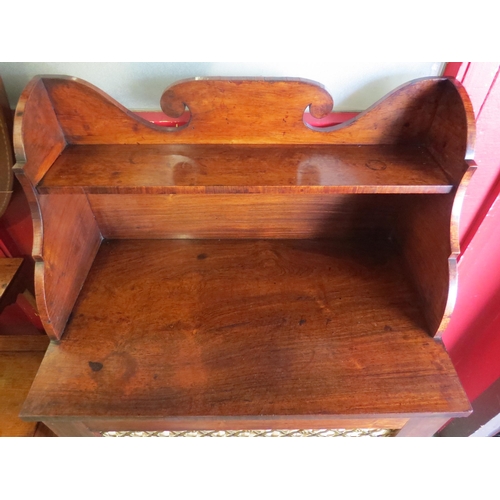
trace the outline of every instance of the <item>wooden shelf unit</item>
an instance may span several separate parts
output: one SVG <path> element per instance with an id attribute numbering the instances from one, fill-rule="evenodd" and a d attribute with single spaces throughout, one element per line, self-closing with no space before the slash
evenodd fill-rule
<path id="1" fill-rule="evenodd" d="M 32 203 L 35 228 L 34 256 L 37 303 L 51 343 L 22 411 L 24 419 L 42 421 L 60 435 L 98 435 L 106 431 L 359 428 L 366 427 L 401 429 L 399 435 L 432 435 L 448 418 L 468 415 L 471 408 L 440 338 L 452 312 L 457 283 L 458 221 L 463 194 L 473 171 L 474 118 L 467 95 L 456 81 L 445 78 L 422 79 L 407 83 L 350 122 L 323 130 L 304 125 L 303 114 L 307 107 L 318 118 L 331 111 L 332 99 L 318 83 L 302 80 L 195 79 L 178 82 L 166 90 L 161 99 L 162 110 L 175 117 L 190 109 L 191 119 L 183 128 L 166 129 L 145 122 L 91 85 L 70 77 L 37 77 L 25 89 L 16 112 L 16 173 Z"/>

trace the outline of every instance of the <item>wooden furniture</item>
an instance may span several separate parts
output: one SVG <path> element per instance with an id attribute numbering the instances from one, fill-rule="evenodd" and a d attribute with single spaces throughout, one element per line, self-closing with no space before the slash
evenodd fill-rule
<path id="1" fill-rule="evenodd" d="M 12 113 L 10 108 L 2 79 L 0 77 L 0 216 L 4 213 L 12 194 L 13 184 L 13 179 L 12 166 L 13 162 L 12 139 Z"/>
<path id="2" fill-rule="evenodd" d="M 37 77 L 22 94 L 15 117 L 16 171 L 33 209 L 36 300 L 51 343 L 21 413 L 24 419 L 42 421 L 58 435 L 99 435 L 107 431 L 378 428 L 401 429 L 399 436 L 432 435 L 451 417 L 468 415 L 471 407 L 440 339 L 452 312 L 457 287 L 458 221 L 464 191 L 473 171 L 474 118 L 467 95 L 455 80 L 444 78 L 419 79 L 404 85 L 347 124 L 317 130 L 302 121 L 305 108 L 318 118 L 332 110 L 332 98 L 318 83 L 301 80 L 196 79 L 179 82 L 167 89 L 160 100 L 164 113 L 175 118 L 189 109 L 192 118 L 183 128 L 160 128 L 141 119 L 86 82 L 70 77 Z"/>
<path id="3" fill-rule="evenodd" d="M 0 335 L 0 437 L 26 437 L 41 436 L 44 428 L 34 421 L 24 421 L 19 418 L 19 413 L 47 348 L 49 341 L 46 335 Z M 45 435 L 49 435 L 46 431 Z"/>

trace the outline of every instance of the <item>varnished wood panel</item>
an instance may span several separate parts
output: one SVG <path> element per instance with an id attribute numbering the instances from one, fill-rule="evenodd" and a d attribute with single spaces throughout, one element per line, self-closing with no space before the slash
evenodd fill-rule
<path id="1" fill-rule="evenodd" d="M 97 145 L 93 146 L 69 146 L 57 160 L 38 187 L 40 193 L 61 193 L 78 192 L 81 188 L 90 193 L 156 193 L 160 194 L 235 193 L 332 193 L 337 192 L 366 193 L 448 193 L 452 187 L 440 167 L 426 150 L 418 146 L 299 146 L 152 145 Z"/>
<path id="2" fill-rule="evenodd" d="M 95 87 L 78 79 L 67 77 L 47 77 L 43 79 L 67 142 L 74 144 L 187 144 L 378 144 L 408 143 L 422 141 L 430 126 L 438 103 L 447 80 L 440 78 L 419 79 L 402 86 L 386 97 L 384 103 L 379 102 L 353 120 L 342 125 L 324 129 L 313 130 L 303 123 L 303 113 L 308 105 L 312 104 L 311 110 L 319 116 L 327 112 L 331 98 L 320 85 L 314 82 L 225 79 L 202 79 L 179 82 L 168 88 L 162 98 L 162 106 L 169 112 L 181 113 L 183 102 L 190 107 L 192 114 L 190 122 L 184 127 L 168 129 L 149 124 L 132 113 Z"/>
<path id="3" fill-rule="evenodd" d="M 232 240 L 220 241 L 163 240 L 117 241 L 103 243 L 77 303 L 60 345 L 51 344 L 23 409 L 24 417 L 47 419 L 58 417 L 131 418 L 280 416 L 286 419 L 301 415 L 348 415 L 354 418 L 407 417 L 409 413 L 459 415 L 469 412 L 469 404 L 443 346 L 430 338 L 421 326 L 422 316 L 396 255 L 386 245 L 319 241 Z"/>
<path id="4" fill-rule="evenodd" d="M 44 355 L 43 351 L 25 352 L 8 352 L 2 351 L 0 354 L 0 437 L 24 437 L 33 436 L 36 426 L 36 422 L 28 422 L 24 421 L 19 418 L 19 413 Z"/>
<path id="5" fill-rule="evenodd" d="M 0 335 L 0 352 L 29 351 L 34 351 L 45 352 L 49 343 L 49 338 L 43 334 L 37 335 Z"/>
<path id="6" fill-rule="evenodd" d="M 85 194 L 74 195 L 44 195 L 39 198 L 42 226 L 37 229 L 34 257 L 37 261 L 35 265 L 35 287 L 38 310 L 47 334 L 53 339 L 59 339 L 86 277 L 101 243 L 101 235 Z"/>
<path id="7" fill-rule="evenodd" d="M 445 92 L 441 98 L 426 141 L 426 145 L 447 174 L 450 180 L 454 185 L 458 185 L 468 168 L 466 161 L 474 158 L 475 139 L 476 131 L 474 113 L 469 97 L 460 82 L 454 81 L 447 81 L 445 85 L 449 87 L 449 91 Z"/>
<path id="8" fill-rule="evenodd" d="M 460 85 L 443 78 L 417 80 L 403 86 L 348 123 L 319 130 L 302 122 L 307 105 L 315 117 L 331 111 L 332 99 L 318 84 L 301 80 L 209 79 L 178 82 L 165 91 L 161 105 L 168 114 L 180 115 L 189 107 L 190 121 L 183 127 L 166 129 L 147 123 L 91 85 L 68 77 L 34 79 L 21 98 L 16 117 L 17 171 L 30 200 L 35 226 L 36 287 L 38 307 L 52 341 L 23 409 L 24 418 L 43 421 L 60 435 L 93 435 L 98 422 L 147 423 L 198 427 L 207 423 L 294 426 L 307 423 L 408 419 L 401 434 L 429 433 L 435 419 L 467 414 L 471 408 L 442 344 L 427 335 L 446 326 L 454 297 L 458 211 L 471 168 L 472 116 Z M 128 239 L 107 242 L 98 250 L 103 237 Z"/>
<path id="9" fill-rule="evenodd" d="M 11 301 L 15 301 L 15 297 L 13 297 L 8 292 L 10 287 L 12 289 L 12 283 L 23 262 L 23 258 L 0 258 L 0 311 Z M 14 290 L 15 293 L 18 290 Z"/>
<path id="10" fill-rule="evenodd" d="M 458 189 L 449 195 L 429 196 L 398 196 L 398 221 L 395 225 L 398 229 L 393 234 L 401 244 L 407 265 L 408 275 L 418 291 L 421 304 L 426 316 L 429 334 L 441 337 L 449 323 L 455 304 L 458 284 L 457 261 L 460 251 L 458 231 L 461 208 L 466 189 L 476 167 L 471 166 L 464 177 Z"/>
<path id="11" fill-rule="evenodd" d="M 392 195 L 278 195 L 255 195 L 250 194 L 230 195 L 185 195 L 89 194 L 88 199 L 101 231 L 105 238 L 261 238 L 289 238 L 340 237 L 373 234 L 383 237 L 392 229 L 391 222 L 396 216 Z"/>
<path id="12" fill-rule="evenodd" d="M 64 148 L 66 143 L 63 133 L 60 127 L 42 79 L 37 77 L 30 82 L 21 95 L 16 111 L 14 125 L 14 144 L 17 163 L 16 167 L 23 169 L 24 173 L 34 186 L 38 183 Z"/>

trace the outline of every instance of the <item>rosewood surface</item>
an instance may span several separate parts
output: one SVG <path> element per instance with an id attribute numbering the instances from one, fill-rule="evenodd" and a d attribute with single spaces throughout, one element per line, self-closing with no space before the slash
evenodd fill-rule
<path id="1" fill-rule="evenodd" d="M 36 297 L 41 317 L 48 335 L 53 339 L 60 338 L 72 309 L 99 247 L 102 238 L 85 194 L 74 195 L 42 196 L 39 199 L 40 208 L 43 214 L 43 228 L 35 223 L 35 235 L 34 256 L 37 261 L 35 265 L 35 281 Z"/>
<path id="2" fill-rule="evenodd" d="M 59 193 L 78 192 L 119 194 L 148 193 L 154 194 L 243 193 L 294 194 L 319 193 L 449 193 L 452 185 L 426 148 L 418 146 L 369 145 L 317 146 L 280 146 L 148 145 L 98 145 L 94 146 L 68 146 L 38 186 L 40 193 Z"/>
<path id="3" fill-rule="evenodd" d="M 25 419 L 42 419 L 55 433 L 92 436 L 104 427 L 192 428 L 233 426 L 296 428 L 371 422 L 402 429 L 401 435 L 432 434 L 446 417 L 469 414 L 470 406 L 444 347 L 430 335 L 441 334 L 452 313 L 457 282 L 458 218 L 465 189 L 473 171 L 474 120 L 469 100 L 457 82 L 444 78 L 420 79 L 403 86 L 345 124 L 317 129 L 303 122 L 307 106 L 316 118 L 331 112 L 332 99 L 319 84 L 302 80 L 201 79 L 179 82 L 166 90 L 161 100 L 163 111 L 174 116 L 189 114 L 189 121 L 182 127 L 166 128 L 149 124 L 88 83 L 66 77 L 36 78 L 24 92 L 16 114 L 16 171 L 29 198 L 34 220 L 37 300 L 45 327 L 53 339 L 22 411 Z"/>
<path id="4" fill-rule="evenodd" d="M 442 344 L 432 341 L 419 324 L 421 318 L 412 289 L 404 281 L 400 263 L 384 244 L 302 240 L 218 241 L 179 240 L 117 241 L 103 243 L 75 307 L 62 344 L 50 346 L 22 414 L 42 420 L 56 416 L 81 417 L 198 417 L 330 415 L 379 415 L 441 412 L 453 414 L 469 411 L 469 405 Z"/>

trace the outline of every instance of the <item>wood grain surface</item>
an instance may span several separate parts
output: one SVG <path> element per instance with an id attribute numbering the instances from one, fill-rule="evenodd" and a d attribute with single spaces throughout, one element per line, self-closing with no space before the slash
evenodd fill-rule
<path id="1" fill-rule="evenodd" d="M 460 84 L 444 77 L 412 80 L 345 124 L 319 129 L 303 123 L 306 107 L 318 118 L 331 111 L 332 99 L 318 83 L 294 79 L 198 79 L 178 82 L 167 89 L 161 99 L 163 111 L 177 117 L 189 109 L 190 121 L 180 128 L 165 128 L 150 124 L 86 82 L 69 77 L 35 78 L 23 93 L 16 114 L 16 170 L 29 199 L 34 221 L 37 304 L 52 342 L 21 413 L 26 419 L 41 420 L 58 434 L 96 435 L 99 425 L 140 425 L 197 428 L 207 425 L 304 427 L 345 422 L 397 422 L 402 435 L 429 434 L 447 417 L 469 414 L 471 408 L 443 345 L 429 336 L 445 328 L 455 301 L 459 214 L 466 186 L 473 172 L 474 120 L 471 105 Z"/>
<path id="2" fill-rule="evenodd" d="M 89 202 L 103 236 L 110 239 L 139 238 L 211 238 L 325 238 L 361 236 L 387 236 L 393 228 L 398 206 L 398 195 L 394 195 L 298 194 L 291 196 L 287 194 L 274 195 L 264 194 L 186 195 L 88 194 Z"/>
<path id="3" fill-rule="evenodd" d="M 353 120 L 338 126 L 314 130 L 303 123 L 303 113 L 310 102 L 321 115 L 331 98 L 316 82 L 305 82 L 257 80 L 247 82 L 222 79 L 202 79 L 180 82 L 168 88 L 162 99 L 165 109 L 181 108 L 184 101 L 192 110 L 191 119 L 187 126 L 170 129 L 152 125 L 132 113 L 95 87 L 79 79 L 68 77 L 45 77 L 43 81 L 66 139 L 71 144 L 270 144 L 386 144 L 423 142 L 431 124 L 443 92 L 457 92 L 449 86 L 447 78 L 428 78 L 415 80 L 397 89 Z M 307 99 L 297 95 L 297 89 Z M 319 103 L 316 109 L 312 100 Z"/>
<path id="4" fill-rule="evenodd" d="M 462 85 L 455 80 L 451 80 L 446 83 L 448 87 L 455 87 L 456 91 L 449 91 L 444 94 L 440 101 L 425 143 L 427 147 L 454 185 L 458 185 L 469 166 L 465 160 L 473 160 L 475 147 L 476 129 L 474 113 L 470 99 Z"/>
<path id="5" fill-rule="evenodd" d="M 0 335 L 0 352 L 13 352 L 34 351 L 45 352 L 49 343 L 49 338 L 41 333 L 38 335 Z"/>
<path id="6" fill-rule="evenodd" d="M 24 174 L 33 185 L 37 184 L 49 169 L 66 145 L 66 141 L 41 77 L 35 77 L 27 86 L 20 97 L 16 110 L 14 124 L 14 144 L 17 163 L 16 167 L 23 170 Z"/>
<path id="7" fill-rule="evenodd" d="M 34 435 L 37 423 L 24 421 L 19 418 L 19 413 L 33 381 L 44 355 L 44 350 L 37 349 L 32 351 L 8 352 L 0 351 L 0 437 L 29 437 Z"/>
<path id="8" fill-rule="evenodd" d="M 136 194 L 141 193 L 171 194 L 250 193 L 288 194 L 325 193 L 449 193 L 452 186 L 438 164 L 424 148 L 417 146 L 395 146 L 389 145 L 295 146 L 145 145 L 97 145 L 93 146 L 69 146 L 55 162 L 38 187 L 40 193 L 59 193 L 80 192 L 81 188 L 90 193 Z"/>
<path id="9" fill-rule="evenodd" d="M 35 287 L 38 310 L 46 332 L 54 340 L 59 339 L 97 252 L 102 238 L 85 194 L 74 195 L 42 195 L 39 200 L 42 226 L 37 228 L 43 235 L 43 246 L 36 248 L 40 253 L 33 253 L 36 260 L 35 269 Z M 36 234 L 37 243 L 42 241 L 41 234 Z"/>
<path id="10" fill-rule="evenodd" d="M 23 258 L 0 258 L 0 311 L 7 303 L 4 299 L 8 294 L 9 288 L 20 268 L 23 263 Z M 15 296 L 10 298 L 15 301 Z"/>
<path id="11" fill-rule="evenodd" d="M 237 240 L 215 241 L 181 240 L 117 241 L 104 242 L 83 288 L 61 344 L 51 344 L 23 409 L 24 417 L 46 420 L 55 417 L 133 417 L 270 416 L 321 415 L 407 416 L 412 413 L 459 415 L 469 412 L 469 404 L 443 346 L 429 338 L 422 326 L 423 319 L 413 292 L 405 280 L 401 263 L 384 243 L 268 240 L 253 241 Z"/>

